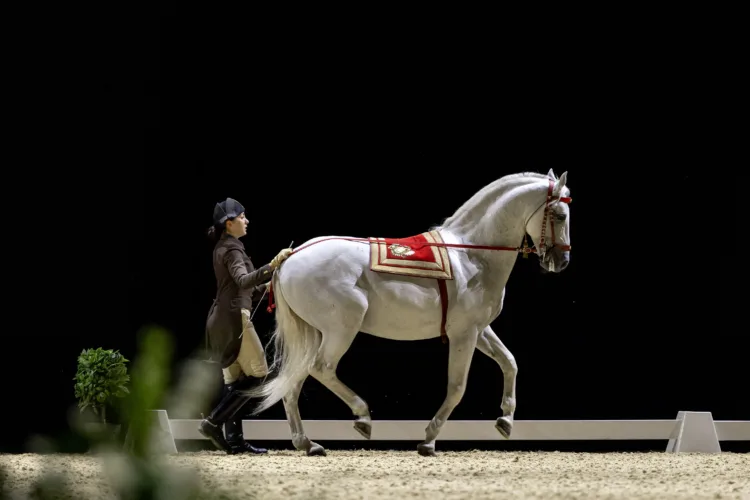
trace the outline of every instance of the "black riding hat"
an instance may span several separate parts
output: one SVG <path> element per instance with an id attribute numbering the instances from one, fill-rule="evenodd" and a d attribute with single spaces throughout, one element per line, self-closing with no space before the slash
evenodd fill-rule
<path id="1" fill-rule="evenodd" d="M 237 201 L 231 198 L 227 198 L 226 200 L 216 204 L 213 214 L 213 221 L 215 225 L 222 224 L 227 220 L 238 216 L 246 210 L 243 205 Z"/>

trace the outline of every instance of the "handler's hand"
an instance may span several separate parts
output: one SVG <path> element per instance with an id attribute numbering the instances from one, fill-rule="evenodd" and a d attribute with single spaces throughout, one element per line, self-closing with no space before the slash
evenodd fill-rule
<path id="1" fill-rule="evenodd" d="M 271 268 L 274 269 L 278 268 L 283 261 L 287 259 L 292 252 L 292 248 L 287 248 L 281 250 L 272 260 L 270 264 Z"/>

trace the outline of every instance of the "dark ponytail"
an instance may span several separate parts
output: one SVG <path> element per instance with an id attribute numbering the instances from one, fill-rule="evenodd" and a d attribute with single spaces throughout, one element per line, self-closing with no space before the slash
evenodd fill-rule
<path id="1" fill-rule="evenodd" d="M 208 238 L 214 241 L 218 241 L 223 233 L 225 228 L 225 223 L 220 223 L 222 224 L 217 224 L 212 226 L 208 228 L 207 233 Z"/>
<path id="2" fill-rule="evenodd" d="M 233 220 L 237 217 L 230 217 L 223 222 L 212 226 L 208 228 L 207 233 L 208 238 L 214 241 L 218 241 L 226 229 L 226 220 Z"/>

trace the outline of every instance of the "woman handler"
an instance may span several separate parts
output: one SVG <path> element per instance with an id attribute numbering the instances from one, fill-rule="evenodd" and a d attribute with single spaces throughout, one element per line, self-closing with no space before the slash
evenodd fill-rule
<path id="1" fill-rule="evenodd" d="M 267 453 L 266 449 L 254 447 L 244 440 L 241 416 L 233 418 L 249 398 L 239 391 L 248 387 L 253 377 L 262 377 L 269 373 L 264 351 L 250 318 L 254 300 L 259 301 L 274 271 L 291 253 L 291 249 L 284 249 L 268 264 L 256 270 L 239 238 L 245 236 L 248 222 L 242 205 L 230 197 L 215 206 L 213 217 L 213 225 L 208 232 L 216 241 L 213 253 L 213 265 L 217 283 L 217 294 L 208 316 L 206 325 L 207 335 L 210 340 L 212 357 L 219 358 L 222 367 L 224 382 L 221 400 L 208 417 L 202 420 L 198 430 L 218 448 L 230 454 L 249 452 L 254 453 Z M 222 423 L 226 428 L 226 439 L 222 430 Z"/>

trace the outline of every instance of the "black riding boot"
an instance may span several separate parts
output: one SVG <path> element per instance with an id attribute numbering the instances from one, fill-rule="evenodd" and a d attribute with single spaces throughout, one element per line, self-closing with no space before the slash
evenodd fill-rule
<path id="1" fill-rule="evenodd" d="M 242 412 L 238 411 L 235 415 L 235 418 L 229 420 L 225 423 L 226 435 L 226 441 L 232 450 L 232 454 L 243 453 L 266 454 L 268 450 L 264 448 L 255 447 L 248 442 L 244 440 L 242 425 Z"/>
<path id="2" fill-rule="evenodd" d="M 199 432 L 206 437 L 219 449 L 224 451 L 229 454 L 235 454 L 234 447 L 229 444 L 225 438 L 222 428 L 250 398 L 246 395 L 241 393 L 240 390 L 246 388 L 247 383 L 247 379 L 241 379 L 233 383 L 225 385 L 223 391 L 223 396 L 220 402 L 213 410 L 209 416 L 202 421 L 199 428 Z"/>

